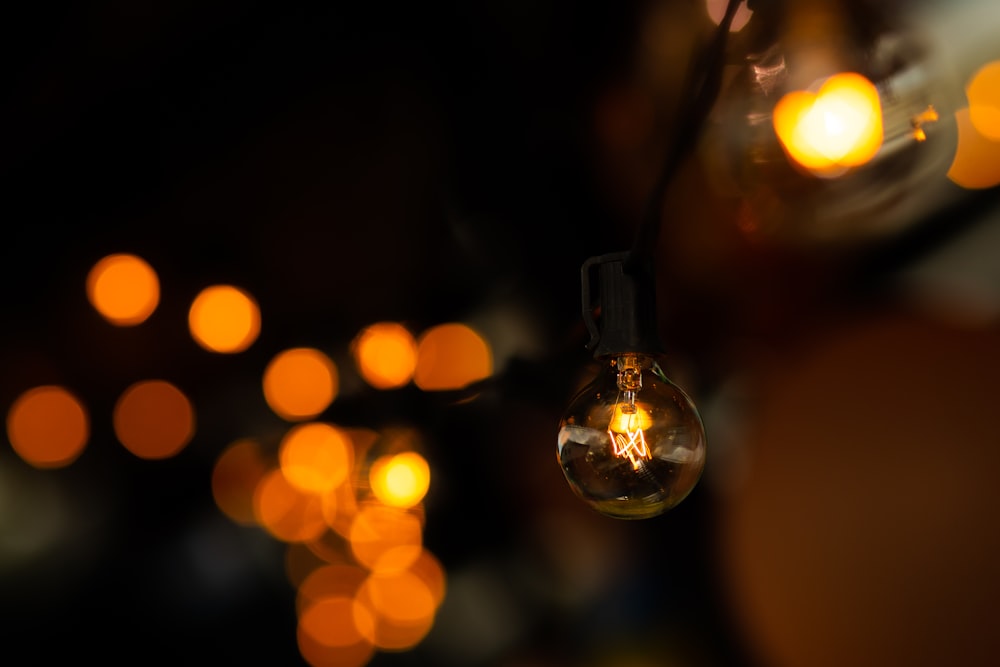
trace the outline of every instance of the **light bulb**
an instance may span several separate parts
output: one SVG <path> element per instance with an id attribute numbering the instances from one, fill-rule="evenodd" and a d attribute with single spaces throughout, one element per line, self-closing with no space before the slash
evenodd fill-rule
<path id="1" fill-rule="evenodd" d="M 960 94 L 931 36 L 916 15 L 903 17 L 889 14 L 876 3 L 846 3 L 835 0 L 813 0 L 805 3 L 761 2 L 746 31 L 745 51 L 715 109 L 702 152 L 717 190 L 741 197 L 740 230 L 757 238 L 795 245 L 869 243 L 899 232 L 926 218 L 927 211 L 948 195 L 944 175 L 953 154 L 954 130 L 942 121 L 960 101 Z"/>
<path id="2" fill-rule="evenodd" d="M 610 517 L 622 519 L 643 519 L 657 516 L 679 504 L 695 488 L 705 465 L 706 438 L 702 420 L 692 399 L 664 374 L 655 327 L 651 273 L 626 252 L 589 259 L 583 268 L 585 321 L 592 335 L 591 344 L 600 367 L 596 377 L 572 398 L 560 421 L 557 442 L 557 458 L 572 492 L 596 511 Z M 599 269 L 601 290 L 599 300 L 600 328 L 593 318 L 594 305 L 589 301 L 590 268 Z"/>

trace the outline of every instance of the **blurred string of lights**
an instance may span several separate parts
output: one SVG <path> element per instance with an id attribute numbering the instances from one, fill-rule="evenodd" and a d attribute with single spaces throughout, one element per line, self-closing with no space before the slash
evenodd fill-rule
<path id="1" fill-rule="evenodd" d="M 288 578 L 297 588 L 297 647 L 309 665 L 362 666 L 378 651 L 409 651 L 429 633 L 445 594 L 446 574 L 439 560 L 422 544 L 426 515 L 423 504 L 433 475 L 416 428 L 390 427 L 381 430 L 341 426 L 318 418 L 338 397 L 341 373 L 330 355 L 315 347 L 292 347 L 275 353 L 262 371 L 261 388 L 268 407 L 289 425 L 277 443 L 251 434 L 227 444 L 214 462 L 210 483 L 216 507 L 235 524 L 260 528 L 288 547 Z M 464 323 L 450 322 L 431 327 L 417 337 L 403 323 L 375 322 L 356 334 L 348 351 L 360 375 L 373 389 L 392 390 L 413 383 L 424 391 L 461 389 L 494 373 L 491 347 L 481 333 Z M 23 390 L 7 411 L 6 430 L 13 449 L 25 463 L 42 470 L 65 468 L 81 457 L 90 437 L 90 417 L 84 396 L 70 387 L 52 384 Z M 181 388 L 160 378 L 141 379 L 123 390 L 113 408 L 112 420 L 116 439 L 137 458 L 156 461 L 175 457 L 191 442 L 196 430 L 196 408 Z M 155 269 L 139 255 L 115 252 L 94 264 L 86 277 L 86 296 L 95 310 L 114 327 L 135 327 L 146 321 L 160 304 L 160 283 Z M 251 294 L 238 286 L 218 284 L 203 288 L 190 303 L 187 326 L 192 339 L 209 353 L 231 355 L 245 351 L 257 341 L 261 328 L 261 309 Z"/>
<path id="2" fill-rule="evenodd" d="M 657 517 L 683 500 L 697 484 L 705 464 L 706 434 L 698 409 L 688 394 L 667 377 L 662 343 L 657 333 L 654 263 L 667 190 L 681 165 L 700 145 L 708 119 L 717 121 L 707 134 L 707 162 L 727 177 L 743 204 L 738 223 L 744 231 L 781 238 L 827 243 L 877 238 L 925 220 L 928 200 L 917 195 L 949 188 L 982 189 L 1000 185 L 1000 62 L 986 63 L 964 83 L 964 100 L 951 72 L 944 72 L 928 39 L 875 3 L 849 0 L 710 2 L 707 10 L 718 26 L 702 52 L 695 54 L 679 97 L 681 106 L 664 163 L 653 185 L 631 249 L 586 259 L 581 270 L 583 316 L 598 369 L 570 401 L 559 423 L 556 457 L 574 494 L 601 514 L 622 520 Z M 743 29 L 749 33 L 734 55 L 728 48 L 730 33 Z M 953 116 L 958 138 L 949 145 L 941 114 Z M 735 61 L 737 70 L 728 86 L 723 86 L 727 65 Z"/>

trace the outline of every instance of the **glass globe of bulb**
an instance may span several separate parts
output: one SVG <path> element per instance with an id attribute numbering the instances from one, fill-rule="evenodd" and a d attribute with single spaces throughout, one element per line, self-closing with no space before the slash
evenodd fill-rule
<path id="1" fill-rule="evenodd" d="M 602 365 L 597 377 L 572 399 L 559 424 L 557 449 L 558 459 L 567 481 L 576 495 L 602 515 L 622 519 L 643 519 L 657 516 L 674 507 L 688 496 L 699 480 L 705 464 L 706 436 L 699 412 L 689 396 L 665 376 L 655 356 L 637 353 L 624 353 L 601 358 Z"/>

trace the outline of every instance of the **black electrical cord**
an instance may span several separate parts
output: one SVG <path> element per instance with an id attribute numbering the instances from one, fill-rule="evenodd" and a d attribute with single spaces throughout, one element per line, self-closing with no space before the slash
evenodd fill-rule
<path id="1" fill-rule="evenodd" d="M 704 50 L 694 58 L 687 75 L 680 99 L 682 104 L 677 131 L 671 134 L 671 143 L 660 172 L 650 192 L 631 250 L 631 260 L 626 267 L 627 271 L 636 268 L 643 258 L 651 258 L 659 235 L 666 195 L 676 173 L 695 146 L 705 122 L 720 92 L 725 61 L 725 50 L 733 19 L 742 0 L 729 0 L 724 15 Z"/>

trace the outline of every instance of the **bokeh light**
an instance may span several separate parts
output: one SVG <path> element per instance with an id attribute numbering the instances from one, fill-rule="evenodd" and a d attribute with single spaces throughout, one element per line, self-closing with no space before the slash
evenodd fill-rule
<path id="1" fill-rule="evenodd" d="M 89 415 L 80 400 L 66 388 L 54 385 L 37 386 L 21 394 L 9 409 L 6 423 L 8 437 L 15 452 L 25 461 L 38 468 L 53 468 L 66 466 L 76 460 L 84 450 L 90 434 Z"/>
<path id="2" fill-rule="evenodd" d="M 118 253 L 106 256 L 97 262 L 89 271 L 86 281 L 86 294 L 93 307 L 105 318 L 113 324 L 121 326 L 132 326 L 145 322 L 158 306 L 160 297 L 159 279 L 154 269 L 143 258 L 127 253 Z"/>
<path id="3" fill-rule="evenodd" d="M 815 175 L 825 177 L 839 176 L 849 168 L 864 164 L 872 159 L 881 147 L 883 136 L 881 105 L 877 88 L 862 75 L 854 73 L 841 73 L 823 80 L 815 91 L 792 91 L 783 96 L 775 107 L 773 115 L 774 128 L 784 150 L 793 162 Z"/>
<path id="4" fill-rule="evenodd" d="M 414 563 L 410 566 L 409 571 L 422 580 L 433 597 L 435 605 L 440 606 L 445 598 L 447 587 L 447 579 L 445 570 L 439 559 L 428 549 L 424 549 Z"/>
<path id="5" fill-rule="evenodd" d="M 375 652 L 375 647 L 370 638 L 361 634 L 362 627 L 368 633 L 374 633 L 374 621 L 370 612 L 352 599 L 340 597 L 321 600 L 304 611 L 297 627 L 297 640 L 301 657 L 312 667 L 362 667 L 370 662 Z M 360 639 L 354 643 L 330 645 L 335 641 L 342 642 L 356 633 Z"/>
<path id="6" fill-rule="evenodd" d="M 299 621 L 301 630 L 318 643 L 327 647 L 347 647 L 363 641 L 370 643 L 367 638 L 373 636 L 375 621 L 370 611 L 355 600 L 354 596 L 327 596 L 314 601 L 302 611 Z"/>
<path id="7" fill-rule="evenodd" d="M 339 389 L 339 373 L 335 364 L 326 354 L 315 348 L 299 347 L 286 350 L 274 356 L 265 369 L 262 384 L 265 400 L 277 415 L 289 421 L 295 421 L 315 417 L 325 410 L 337 396 Z"/>
<path id="8" fill-rule="evenodd" d="M 262 478 L 272 467 L 271 463 L 258 442 L 252 439 L 243 439 L 232 443 L 220 454 L 213 468 L 211 480 L 212 495 L 217 507 L 231 520 L 242 525 L 250 525 L 255 523 L 253 504 L 254 491 Z"/>
<path id="9" fill-rule="evenodd" d="M 258 524 L 277 539 L 286 542 L 303 542 L 317 538 L 327 529 L 323 514 L 321 500 L 319 495 L 302 491 L 290 483 L 279 468 L 274 468 L 263 476 L 254 493 L 254 514 Z"/>
<path id="10" fill-rule="evenodd" d="M 984 137 L 994 141 L 1000 141 L 1000 61 L 992 61 L 976 71 L 966 88 L 966 93 L 969 106 L 969 118 L 976 131 Z"/>
<path id="11" fill-rule="evenodd" d="M 404 386 L 412 379 L 416 367 L 417 355 L 417 346 L 415 338 L 405 326 L 392 322 L 379 322 L 366 327 L 352 342 L 351 350 L 360 374 L 367 383 L 378 389 L 389 389 Z"/>
<path id="12" fill-rule="evenodd" d="M 398 651 L 410 649 L 423 640 L 434 624 L 436 607 L 433 593 L 422 579 L 408 570 L 388 573 L 374 573 L 366 579 L 356 598 L 374 611 L 375 624 L 373 642 L 377 648 L 388 651 Z"/>
<path id="13" fill-rule="evenodd" d="M 349 437 L 333 425 L 320 422 L 312 422 L 298 425 L 290 429 L 281 441 L 279 452 L 280 467 L 287 480 L 294 486 L 303 491 L 317 494 L 332 490 L 346 480 L 353 466 L 353 448 Z"/>
<path id="14" fill-rule="evenodd" d="M 353 598 L 368 575 L 368 571 L 356 564 L 341 563 L 324 565 L 315 568 L 304 578 L 297 588 L 296 595 L 296 609 L 300 615 L 311 605 L 320 600 L 332 597 L 344 597 Z"/>
<path id="15" fill-rule="evenodd" d="M 198 344 L 209 351 L 221 353 L 237 353 L 246 350 L 259 336 L 261 325 L 261 317 L 259 307 L 254 298 L 242 289 L 229 285 L 216 285 L 205 288 L 195 297 L 189 310 L 188 319 L 190 333 Z"/>
<path id="16" fill-rule="evenodd" d="M 418 340 L 417 361 L 413 382 L 422 390 L 452 390 L 464 388 L 472 383 L 489 377 L 493 371 L 492 351 L 485 339 L 476 331 L 467 325 L 460 323 L 445 323 L 433 327 L 425 331 Z"/>
<path id="17" fill-rule="evenodd" d="M 971 120 L 969 108 L 957 110 L 955 116 L 958 140 L 955 154 L 946 176 L 956 184 L 967 189 L 986 189 L 1000 184 L 1000 141 L 994 141 L 978 132 Z"/>
<path id="18" fill-rule="evenodd" d="M 145 459 L 164 459 L 176 455 L 189 443 L 195 432 L 195 417 L 193 407 L 186 395 L 172 383 L 162 380 L 145 380 L 133 384 L 122 393 L 113 409 L 113 423 L 115 434 L 123 446 L 138 457 Z"/>
<path id="19" fill-rule="evenodd" d="M 426 460 L 417 452 L 404 452 L 399 454 L 383 456 L 373 461 L 369 473 L 370 485 L 375 496 L 383 503 L 390 506 L 402 508 L 412 507 L 422 501 L 429 488 L 430 480 L 430 469 Z"/>
<path id="20" fill-rule="evenodd" d="M 744 0 L 735 11 L 730 27 L 730 32 L 738 32 L 748 23 L 753 13 L 748 7 L 748 3 Z M 706 10 L 709 17 L 715 25 L 720 24 L 725 14 L 729 0 L 706 0 Z"/>
<path id="21" fill-rule="evenodd" d="M 406 569 L 414 563 L 422 550 L 422 524 L 420 518 L 414 514 L 406 511 L 375 504 L 371 504 L 361 508 L 355 517 L 350 529 L 349 538 L 353 555 L 358 562 L 373 571 L 392 572 Z"/>

